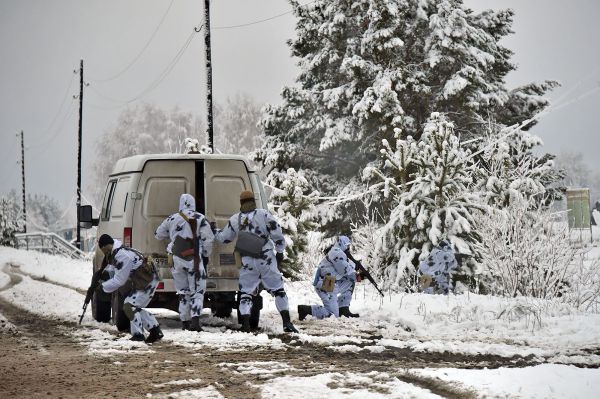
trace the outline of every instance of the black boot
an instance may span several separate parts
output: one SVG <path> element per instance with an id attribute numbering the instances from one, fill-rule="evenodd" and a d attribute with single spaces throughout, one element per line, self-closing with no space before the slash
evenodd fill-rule
<path id="1" fill-rule="evenodd" d="M 191 320 L 189 330 L 192 331 L 200 332 L 203 331 L 203 330 L 200 325 L 200 320 L 199 316 L 193 316 Z"/>
<path id="2" fill-rule="evenodd" d="M 190 330 L 191 326 L 191 322 L 188 320 L 186 321 L 182 321 L 182 330 Z"/>
<path id="3" fill-rule="evenodd" d="M 290 315 L 288 310 L 284 310 L 280 312 L 282 318 L 283 324 L 283 328 L 284 332 L 293 333 L 298 333 L 298 330 L 295 328 L 290 319 Z"/>
<path id="4" fill-rule="evenodd" d="M 340 307 L 339 310 L 339 314 L 340 316 L 344 316 L 350 318 L 355 318 L 359 317 L 359 314 L 353 313 L 350 312 L 349 307 Z"/>
<path id="5" fill-rule="evenodd" d="M 297 308 L 299 317 L 298 315 L 300 321 L 304 320 L 307 316 L 311 315 L 312 317 L 312 307 L 309 305 L 297 305 L 299 306 Z"/>
<path id="6" fill-rule="evenodd" d="M 161 330 L 159 326 L 158 325 L 149 330 L 149 334 L 145 341 L 145 342 L 149 344 L 162 339 L 164 335 Z"/>
<path id="7" fill-rule="evenodd" d="M 240 331 L 242 332 L 249 333 L 250 331 L 250 315 L 240 315 L 240 320 L 241 326 Z"/>
<path id="8" fill-rule="evenodd" d="M 138 341 L 143 342 L 145 340 L 144 335 L 140 333 L 136 333 L 129 339 L 132 341 Z"/>

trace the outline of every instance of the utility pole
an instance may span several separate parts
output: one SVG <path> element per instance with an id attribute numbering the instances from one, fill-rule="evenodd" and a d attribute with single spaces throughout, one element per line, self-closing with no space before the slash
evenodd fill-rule
<path id="1" fill-rule="evenodd" d="M 211 54 L 210 25 L 210 0 L 204 0 L 205 10 L 205 19 L 204 23 L 205 35 L 206 71 L 207 85 L 207 123 L 208 143 L 211 150 L 214 154 L 213 120 L 213 109 L 212 86 L 212 71 Z"/>
<path id="2" fill-rule="evenodd" d="M 80 217 L 79 212 L 81 204 L 81 164 L 82 142 L 82 116 L 83 94 L 83 60 L 80 60 L 80 83 L 79 106 L 79 117 L 78 140 L 78 153 L 77 176 L 77 225 L 76 227 L 77 231 L 77 235 L 76 246 L 82 251 L 81 238 Z"/>
<path id="3" fill-rule="evenodd" d="M 26 209 L 26 195 L 25 174 L 25 170 L 24 147 L 24 133 L 22 130 L 20 134 L 21 138 L 21 149 L 22 183 L 22 196 L 23 218 L 24 223 L 23 232 L 27 234 L 27 227 L 26 222 L 27 224 Z"/>

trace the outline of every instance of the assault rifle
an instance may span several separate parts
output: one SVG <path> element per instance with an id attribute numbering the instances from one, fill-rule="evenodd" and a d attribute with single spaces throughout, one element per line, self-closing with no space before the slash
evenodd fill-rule
<path id="1" fill-rule="evenodd" d="M 90 286 L 87 291 L 83 306 L 82 314 L 80 316 L 79 321 L 80 325 L 82 321 L 89 303 L 92 299 L 95 292 L 100 282 L 103 272 L 107 265 L 106 256 L 105 256 L 100 269 L 93 274 Z"/>
<path id="2" fill-rule="evenodd" d="M 380 294 L 383 299 L 383 294 L 377 285 L 374 278 L 373 277 L 369 272 L 362 264 L 359 260 L 354 259 L 350 253 L 346 251 L 346 254 L 351 261 L 354 262 L 355 268 L 358 273 L 363 277 L 370 281 L 373 286 L 378 292 L 379 290 L 379 296 Z"/>

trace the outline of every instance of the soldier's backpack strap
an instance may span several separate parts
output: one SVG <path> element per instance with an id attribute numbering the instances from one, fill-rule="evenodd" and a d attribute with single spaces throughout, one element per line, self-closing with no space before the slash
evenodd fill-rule
<path id="1" fill-rule="evenodd" d="M 193 261 L 194 265 L 194 271 L 197 272 L 199 271 L 200 258 L 199 249 L 199 241 L 197 235 L 197 219 L 189 218 L 184 214 L 181 209 L 178 214 L 189 224 L 192 231 L 194 250 L 194 257 Z"/>

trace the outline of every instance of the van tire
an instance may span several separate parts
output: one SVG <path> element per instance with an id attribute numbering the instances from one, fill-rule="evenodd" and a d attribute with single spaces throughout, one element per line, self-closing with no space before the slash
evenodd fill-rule
<path id="1" fill-rule="evenodd" d="M 99 322 L 110 322 L 111 316 L 111 302 L 104 300 L 98 293 L 94 293 L 92 300 L 92 313 L 93 319 Z"/>
<path id="2" fill-rule="evenodd" d="M 112 319 L 113 323 L 119 331 L 124 332 L 130 332 L 130 322 L 123 310 L 123 305 L 124 297 L 116 291 L 112 296 Z"/>

